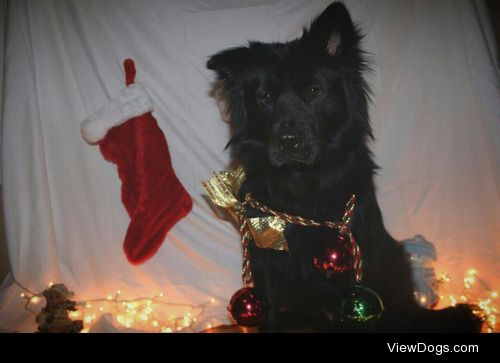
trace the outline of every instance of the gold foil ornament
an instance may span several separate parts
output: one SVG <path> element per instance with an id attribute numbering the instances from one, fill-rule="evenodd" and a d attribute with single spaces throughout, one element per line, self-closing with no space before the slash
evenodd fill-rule
<path id="1" fill-rule="evenodd" d="M 262 217 L 246 218 L 244 214 L 244 208 L 247 203 L 239 201 L 237 197 L 240 188 L 245 178 L 245 172 L 242 166 L 233 171 L 223 171 L 218 173 L 214 173 L 212 179 L 201 182 L 207 192 L 209 197 L 214 204 L 220 207 L 227 209 L 230 215 L 241 225 L 244 219 L 249 230 L 256 245 L 261 248 L 269 248 L 282 251 L 288 251 L 288 247 L 284 235 L 284 231 L 286 224 L 284 220 L 276 216 L 268 216 Z"/>
<path id="2" fill-rule="evenodd" d="M 268 216 L 264 217 L 248 218 L 248 226 L 256 245 L 261 248 L 268 248 L 283 251 L 288 251 L 288 246 L 284 235 L 284 231 L 286 226 L 286 222 L 278 217 L 274 216 Z"/>

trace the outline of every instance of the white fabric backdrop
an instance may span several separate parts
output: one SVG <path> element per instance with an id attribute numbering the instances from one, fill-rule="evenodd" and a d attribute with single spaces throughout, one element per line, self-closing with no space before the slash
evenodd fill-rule
<path id="1" fill-rule="evenodd" d="M 203 196 L 199 181 L 228 166 L 229 156 L 223 149 L 228 137 L 228 125 L 221 121 L 215 101 L 208 95 L 213 75 L 204 67 L 208 56 L 224 48 L 244 44 L 246 40 L 285 41 L 301 35 L 301 28 L 322 11 L 330 1 L 193 0 L 189 1 L 92 1 L 88 0 L 40 1 L 10 0 L 5 58 L 2 168 L 8 245 L 13 277 L 34 290 L 41 291 L 49 281 L 61 281 L 77 292 L 77 299 L 102 297 L 119 288 L 130 296 L 152 295 L 165 290 L 170 301 L 200 304 L 214 296 L 216 302 L 195 328 L 201 330 L 208 324 L 229 323 L 225 308 L 230 295 L 240 287 L 241 256 L 238 235 L 230 223 L 216 218 Z M 371 115 L 377 141 L 372 148 L 382 169 L 377 177 L 378 195 L 388 228 L 398 240 L 421 233 L 437 245 L 438 267 L 461 280 L 464 269 L 475 266 L 488 285 L 499 288 L 500 236 L 499 170 L 500 152 L 500 113 L 498 69 L 495 65 L 482 3 L 462 0 L 420 1 L 383 0 L 346 1 L 351 13 L 367 34 L 364 47 L 375 55 L 374 73 L 369 78 L 375 94 Z M 123 87 L 122 61 L 129 56 L 135 60 L 138 72 L 137 81 L 145 84 L 155 104 L 154 114 L 167 138 L 175 170 L 194 200 L 194 210 L 171 231 L 156 257 L 138 268 L 127 263 L 121 248 L 129 219 L 120 200 L 120 183 L 115 167 L 103 159 L 97 147 L 85 144 L 79 134 L 80 122 L 118 93 Z M 18 297 L 20 290 L 5 283 L 0 304 L 0 328 L 32 331 L 35 327 L 33 317 L 26 313 Z"/>

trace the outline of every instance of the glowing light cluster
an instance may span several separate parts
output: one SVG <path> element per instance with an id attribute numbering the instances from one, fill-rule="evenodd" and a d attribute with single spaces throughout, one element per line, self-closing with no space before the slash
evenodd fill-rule
<path id="1" fill-rule="evenodd" d="M 484 320 L 484 325 L 483 332 L 491 333 L 500 331 L 500 326 L 497 325 L 499 312 L 498 299 L 498 292 L 484 288 L 486 285 L 479 277 L 477 269 L 469 268 L 465 273 L 463 280 L 463 291 L 458 294 L 448 293 L 444 285 L 450 282 L 451 278 L 449 274 L 441 274 L 439 281 L 444 290 L 440 296 L 440 306 L 454 306 L 461 303 L 470 304 L 478 308 L 473 312 L 478 316 Z M 478 292 L 476 288 L 478 281 L 483 288 Z"/>
<path id="2" fill-rule="evenodd" d="M 114 294 L 109 294 L 104 298 L 81 301 L 76 302 L 77 310 L 68 312 L 70 318 L 74 320 L 83 320 L 84 328 L 81 333 L 87 333 L 103 314 L 110 314 L 114 322 L 126 328 L 151 332 L 171 333 L 176 332 L 189 332 L 194 331 L 194 326 L 201 318 L 207 307 L 216 303 L 215 299 L 211 298 L 209 302 L 200 305 L 180 304 L 166 301 L 164 291 L 153 297 L 143 297 L 131 299 L 123 299 L 121 291 L 117 290 Z M 25 307 L 36 315 L 37 311 L 32 309 L 32 305 L 39 305 L 44 294 L 32 292 L 16 282 L 25 292 L 20 293 L 20 298 L 26 300 Z M 197 330 L 213 326 L 209 323 Z M 48 287 L 55 283 L 51 282 Z"/>

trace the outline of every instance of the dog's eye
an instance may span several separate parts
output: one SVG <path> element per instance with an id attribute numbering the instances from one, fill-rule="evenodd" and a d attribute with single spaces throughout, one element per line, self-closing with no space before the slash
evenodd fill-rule
<path id="1" fill-rule="evenodd" d="M 304 92 L 304 97 L 307 101 L 311 101 L 321 93 L 321 89 L 319 87 L 315 86 L 310 86 L 309 88 L 308 86 Z"/>
<path id="2" fill-rule="evenodd" d="M 273 102 L 274 100 L 274 94 L 268 91 L 263 91 L 259 96 L 259 100 L 262 102 L 267 104 Z"/>

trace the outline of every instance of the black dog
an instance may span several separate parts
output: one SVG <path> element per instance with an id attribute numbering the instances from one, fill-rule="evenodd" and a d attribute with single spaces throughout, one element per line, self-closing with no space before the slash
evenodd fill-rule
<path id="1" fill-rule="evenodd" d="M 305 30 L 300 38 L 286 43 L 271 43 L 251 42 L 246 46 L 225 50 L 209 58 L 207 67 L 217 73 L 231 115 L 232 137 L 229 142 L 233 158 L 244 166 L 247 176 L 240 190 L 241 199 L 250 191 L 254 198 L 275 210 L 316 220 L 337 221 L 341 219 L 345 205 L 353 193 L 357 198 L 352 230 L 362 252 L 364 267 L 362 284 L 378 292 L 386 308 L 374 331 L 451 331 L 456 332 L 479 331 L 481 322 L 466 305 L 435 311 L 423 309 L 415 301 L 409 264 L 402 249 L 385 229 L 376 197 L 373 176 L 377 168 L 366 143 L 373 137 L 368 114 L 369 91 L 362 74 L 367 70 L 367 62 L 359 44 L 362 37 L 343 4 L 337 2 L 332 4 Z M 250 259 L 256 287 L 261 288 L 269 307 L 260 331 L 278 331 L 302 325 L 333 331 L 346 331 L 354 328 L 340 325 L 336 308 L 354 283 L 352 275 L 333 284 L 324 280 L 313 268 L 312 261 L 316 248 L 337 238 L 337 231 L 320 227 L 304 227 L 289 223 L 284 231 L 290 253 L 250 246 Z M 247 216 L 261 215 L 258 211 L 248 207 Z"/>

